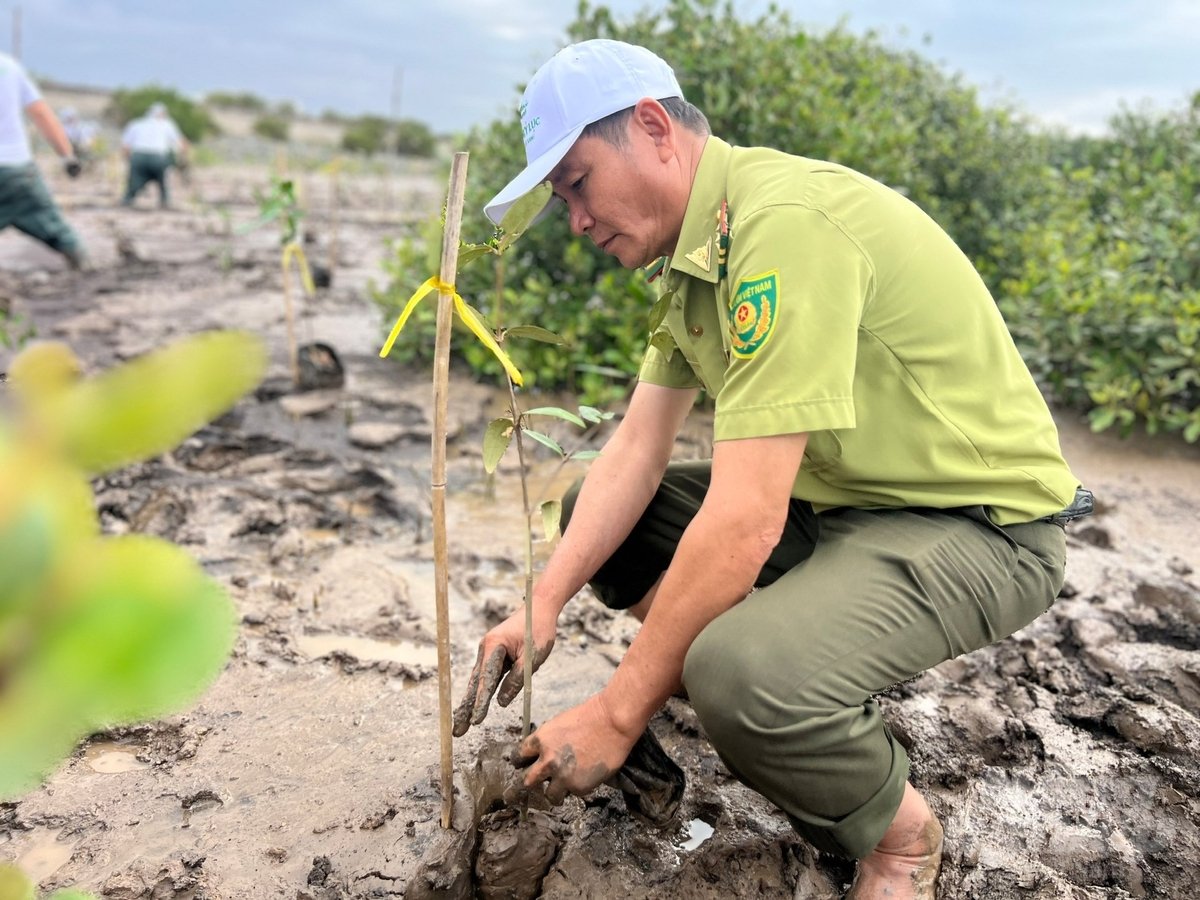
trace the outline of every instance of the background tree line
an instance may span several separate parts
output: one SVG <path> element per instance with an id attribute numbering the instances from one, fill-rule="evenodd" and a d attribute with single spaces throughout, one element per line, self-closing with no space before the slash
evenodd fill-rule
<path id="1" fill-rule="evenodd" d="M 220 134 L 220 126 L 211 113 L 212 109 L 233 110 L 255 116 L 253 132 L 266 140 L 283 142 L 289 139 L 291 122 L 300 115 L 294 105 L 286 101 L 273 104 L 250 92 L 211 92 L 199 103 L 173 89 L 157 85 L 113 91 L 105 116 L 119 127 L 145 113 L 154 102 L 162 102 L 185 136 L 193 143 Z M 345 151 L 367 154 L 390 152 L 405 155 L 428 157 L 435 153 L 437 139 L 427 123 L 411 119 L 391 120 L 377 115 L 344 116 L 327 110 L 321 116 L 321 120 L 342 127 L 341 146 Z"/>
<path id="2" fill-rule="evenodd" d="M 875 34 L 808 33 L 778 9 L 746 21 L 719 0 L 670 0 L 662 7 L 619 22 L 606 6 L 581 3 L 567 36 L 572 41 L 602 36 L 646 45 L 671 63 L 688 98 L 708 114 L 714 133 L 737 145 L 762 145 L 846 164 L 903 192 L 937 220 L 980 268 L 1037 380 L 1053 401 L 1088 413 L 1094 427 L 1178 431 L 1194 442 L 1200 435 L 1200 92 L 1185 109 L 1164 113 L 1125 111 L 1115 116 L 1105 137 L 1073 137 L 1045 130 L 1009 106 L 982 106 L 975 88 L 912 51 L 888 49 Z M 644 350 L 651 290 L 640 272 L 627 272 L 570 234 L 563 216 L 529 232 L 500 273 L 479 265 L 460 273 L 459 291 L 495 319 L 539 323 L 575 342 L 573 353 L 542 345 L 513 348 L 531 386 L 570 388 L 595 403 L 620 393 Z M 524 164 L 518 121 L 513 115 L 472 131 L 466 144 L 471 156 L 467 241 L 486 240 L 482 204 Z M 375 293 L 389 320 L 426 272 L 436 272 L 441 226 L 433 221 L 420 237 L 399 242 L 388 267 L 389 283 Z M 461 341 L 456 349 L 477 371 L 491 372 L 495 363 L 471 341 Z M 398 355 L 422 359 L 432 352 L 415 327 L 398 347 Z"/>

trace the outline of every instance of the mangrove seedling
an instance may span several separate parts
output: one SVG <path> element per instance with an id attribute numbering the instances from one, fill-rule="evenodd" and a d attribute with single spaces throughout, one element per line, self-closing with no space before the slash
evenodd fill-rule
<path id="1" fill-rule="evenodd" d="M 445 426 L 451 316 L 455 313 L 467 328 L 499 359 L 512 385 L 521 385 L 524 378 L 501 347 L 482 315 L 459 295 L 454 285 L 459 268 L 487 255 L 500 255 L 510 248 L 549 199 L 550 185 L 545 182 L 513 206 L 490 241 L 479 246 L 460 242 L 462 201 L 465 192 L 467 153 L 454 154 L 444 222 L 440 273 L 427 279 L 406 302 L 379 355 L 386 358 L 400 332 L 421 299 L 434 290 L 439 294 L 434 364 L 434 389 L 435 413 L 431 483 L 435 561 L 435 585 L 438 616 L 439 720 L 442 755 L 442 827 L 450 828 L 453 784 L 452 733 L 450 710 L 450 675 L 448 618 L 448 567 L 445 531 Z M 526 642 L 530 643 L 531 628 L 527 615 Z"/>
<path id="2" fill-rule="evenodd" d="M 292 298 L 290 269 L 293 260 L 299 273 L 301 285 L 305 296 L 311 297 L 316 293 L 311 272 L 300 238 L 300 224 L 304 213 L 297 196 L 295 181 L 286 178 L 272 177 L 270 188 L 258 195 L 260 218 L 239 230 L 243 232 L 274 222 L 278 222 L 281 252 L 280 258 L 285 308 L 289 362 L 293 383 L 299 386 L 300 376 L 298 346 L 295 331 L 295 318 Z"/>

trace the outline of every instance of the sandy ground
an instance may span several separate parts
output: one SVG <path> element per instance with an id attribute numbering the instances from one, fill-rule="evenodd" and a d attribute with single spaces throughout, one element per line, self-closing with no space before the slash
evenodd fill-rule
<path id="1" fill-rule="evenodd" d="M 202 169 L 171 211 L 114 209 L 118 172 L 101 166 L 76 183 L 54 178 L 54 189 L 91 248 L 97 270 L 72 274 L 52 254 L 12 231 L 0 235 L 0 292 L 48 338 L 66 339 L 90 366 L 100 369 L 190 331 L 231 325 L 260 332 L 272 345 L 272 370 L 264 387 L 171 453 L 100 480 L 95 487 L 105 529 L 156 533 L 187 547 L 235 598 L 242 622 L 235 652 L 221 677 L 193 708 L 159 722 L 97 734 L 81 746 L 39 790 L 0 808 L 0 858 L 17 860 L 46 890 L 74 885 L 107 898 L 340 898 L 450 896 L 833 898 L 852 874 L 848 864 L 820 856 L 792 835 L 783 816 L 731 778 L 701 735 L 688 704 L 674 699 L 651 725 L 689 783 L 676 822 L 655 830 L 628 816 L 619 793 L 606 789 L 540 817 L 551 845 L 549 873 L 516 889 L 475 885 L 439 825 L 436 654 L 428 492 L 429 376 L 376 359 L 382 327 L 366 290 L 391 239 L 440 206 L 444 189 L 424 170 L 348 182 L 334 283 L 303 311 L 299 337 L 333 344 L 347 369 L 344 388 L 298 395 L 286 390 L 285 334 L 275 242 L 269 231 L 230 236 L 228 228 L 253 218 L 252 191 L 266 176 L 254 167 Z M 1200 760 L 1199 449 L 1180 442 L 1092 435 L 1073 415 L 1061 415 L 1062 441 L 1073 467 L 1102 500 L 1100 515 L 1071 530 L 1068 584 L 1053 610 L 1008 641 L 943 665 L 882 698 L 884 709 L 913 760 L 913 775 L 946 823 L 947 848 L 939 895 L 946 898 L 1192 897 L 1200 872 Z M 479 436 L 500 402 L 497 390 L 459 377 L 451 389 L 450 514 L 453 683 L 459 696 L 481 631 L 518 602 L 522 537 L 518 481 L 511 458 L 491 485 L 479 464 Z M 600 687 L 634 632 L 585 596 L 568 607 L 555 652 L 535 681 L 534 718 L 541 721 Z M 495 758 L 519 722 L 518 703 L 455 744 L 467 821 L 482 815 L 507 774 Z M 327 193 L 315 175 L 307 186 L 318 261 L 328 252 Z M 533 484 L 551 495 L 581 472 L 541 460 Z M 704 453 L 704 417 L 700 413 L 679 445 L 680 458 Z"/>

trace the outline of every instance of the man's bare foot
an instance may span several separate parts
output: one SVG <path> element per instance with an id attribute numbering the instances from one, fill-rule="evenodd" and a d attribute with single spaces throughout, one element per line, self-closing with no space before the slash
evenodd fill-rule
<path id="1" fill-rule="evenodd" d="M 855 878 L 845 900 L 935 900 L 937 878 L 942 864 L 943 830 L 940 823 L 917 791 L 910 785 L 906 785 L 905 794 L 895 819 L 874 851 L 859 861 Z"/>

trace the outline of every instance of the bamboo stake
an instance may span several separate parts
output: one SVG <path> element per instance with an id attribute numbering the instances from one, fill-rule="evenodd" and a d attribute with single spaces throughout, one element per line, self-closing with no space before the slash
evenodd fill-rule
<path id="1" fill-rule="evenodd" d="M 434 363 L 434 424 L 432 440 L 432 474 L 431 485 L 435 565 L 435 585 L 439 686 L 439 713 L 442 789 L 442 827 L 448 829 L 451 824 L 453 801 L 453 770 L 451 716 L 451 685 L 448 592 L 448 561 L 445 512 L 447 406 L 450 341 L 454 295 L 439 288 Z M 468 152 L 455 152 L 452 163 L 441 260 L 440 279 L 443 288 L 455 285 L 467 170 Z"/>
<path id="2" fill-rule="evenodd" d="M 286 248 L 281 257 L 281 266 L 285 307 L 286 330 L 288 347 L 289 367 L 294 385 L 298 386 L 300 382 L 300 376 L 298 358 L 298 351 L 295 333 L 295 318 L 290 284 L 289 263 L 291 255 Z"/>
<path id="3" fill-rule="evenodd" d="M 335 271 L 338 265 L 339 253 L 340 195 L 339 172 L 335 169 L 331 176 L 331 230 L 329 248 L 329 259 L 328 264 L 331 276 Z"/>

